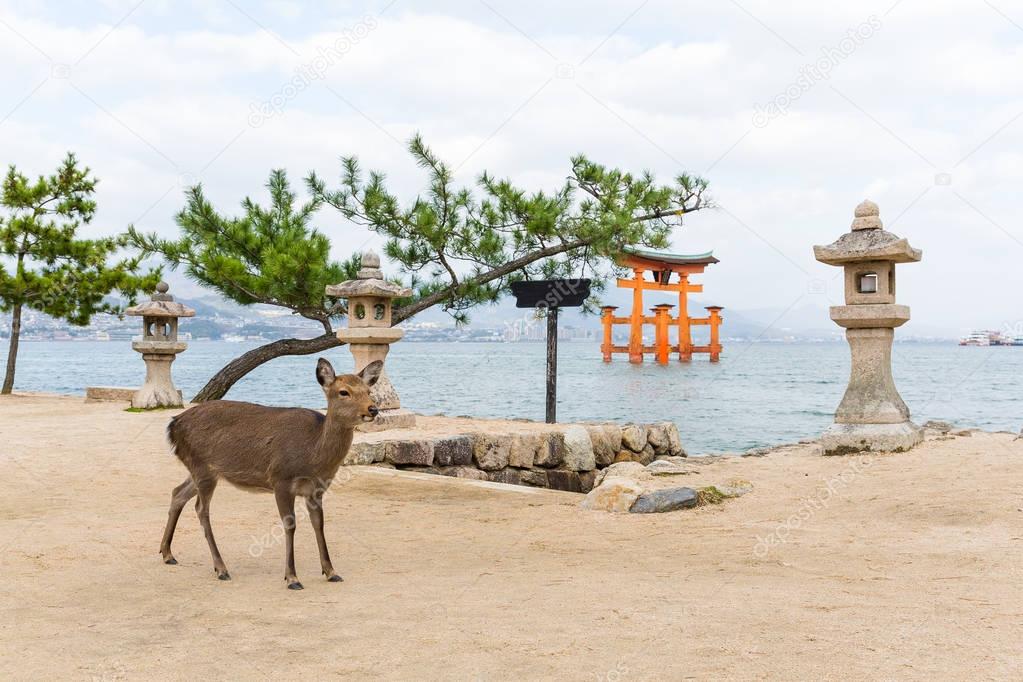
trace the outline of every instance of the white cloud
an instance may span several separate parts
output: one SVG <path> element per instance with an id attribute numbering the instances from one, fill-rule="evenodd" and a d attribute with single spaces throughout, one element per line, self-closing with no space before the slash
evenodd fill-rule
<path id="1" fill-rule="evenodd" d="M 562 183 L 573 153 L 634 170 L 650 169 L 666 179 L 681 170 L 707 173 L 724 210 L 694 215 L 674 241 L 680 251 L 715 249 L 723 262 L 706 273 L 707 297 L 734 308 L 785 306 L 807 293 L 809 281 L 837 274 L 812 260 L 811 245 L 831 241 L 847 228 L 854 205 L 867 195 L 880 203 L 883 219 L 925 251 L 924 263 L 905 267 L 899 297 L 913 306 L 915 318 L 930 327 L 995 326 L 1019 316 L 1010 293 L 1023 286 L 1023 229 L 1015 217 L 1023 125 L 1023 75 L 1018 68 L 1023 32 L 986 5 L 965 1 L 837 4 L 748 2 L 699 5 L 650 1 L 609 37 L 637 4 L 571 1 L 540 9 L 510 2 L 470 3 L 396 3 L 379 17 L 383 2 L 308 6 L 294 2 L 229 4 L 145 2 L 124 19 L 135 3 L 107 0 L 101 17 L 45 3 L 8 2 L 0 12 L 1 89 L 0 160 L 32 173 L 47 172 L 71 148 L 102 177 L 95 231 L 112 231 L 142 217 L 140 226 L 172 234 L 183 179 L 198 178 L 223 210 L 233 210 L 246 193 L 259 198 L 269 168 L 285 167 L 296 181 L 311 169 L 333 178 L 340 154 L 359 154 L 365 167 L 385 170 L 394 186 L 410 199 L 424 180 L 401 146 L 416 129 L 471 183 L 483 168 L 535 188 Z M 753 126 L 754 107 L 772 102 L 827 50 L 874 14 L 881 28 L 836 63 L 827 78 L 815 80 L 763 127 Z M 322 217 L 340 256 L 363 243 L 368 234 L 325 212 Z M 274 101 L 273 114 L 251 127 L 251 107 Z M 70 65 L 70 78 L 61 78 L 53 63 Z M 935 184 L 943 172 L 952 184 Z"/>

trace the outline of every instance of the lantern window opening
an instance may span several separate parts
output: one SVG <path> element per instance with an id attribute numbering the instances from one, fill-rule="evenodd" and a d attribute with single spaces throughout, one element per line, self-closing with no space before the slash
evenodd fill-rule
<path id="1" fill-rule="evenodd" d="M 878 274 L 875 272 L 869 272 L 865 273 L 860 273 L 857 279 L 857 289 L 858 293 L 869 294 L 873 294 L 878 292 Z"/>

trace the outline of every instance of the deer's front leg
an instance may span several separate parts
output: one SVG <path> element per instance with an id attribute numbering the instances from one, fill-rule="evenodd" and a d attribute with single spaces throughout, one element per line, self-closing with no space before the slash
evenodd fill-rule
<path id="1" fill-rule="evenodd" d="M 303 589 L 303 585 L 299 582 L 296 573 L 294 555 L 294 537 L 296 525 L 296 520 L 294 510 L 294 503 L 295 495 L 291 488 L 291 481 L 277 483 L 274 493 L 279 512 L 285 532 L 286 542 L 286 571 L 285 578 L 288 589 L 297 590 Z"/>
<path id="2" fill-rule="evenodd" d="M 324 519 L 322 505 L 322 491 L 318 490 L 313 494 L 307 497 L 306 502 L 310 518 L 315 534 L 319 552 L 322 572 L 330 582 L 342 582 L 342 577 L 335 572 L 331 562 L 324 534 Z"/>

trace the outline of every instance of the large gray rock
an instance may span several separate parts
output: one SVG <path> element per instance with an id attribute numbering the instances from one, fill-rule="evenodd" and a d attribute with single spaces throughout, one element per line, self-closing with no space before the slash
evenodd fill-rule
<path id="1" fill-rule="evenodd" d="M 641 494 L 635 501 L 629 511 L 633 513 L 657 513 L 668 512 L 684 508 L 693 507 L 697 505 L 697 492 L 691 488 L 680 487 L 648 491 Z"/>
<path id="2" fill-rule="evenodd" d="M 573 425 L 564 430 L 564 451 L 562 464 L 564 468 L 574 471 L 589 471 L 595 468 L 595 456 L 591 440 L 587 429 L 581 426 Z"/>
<path id="3" fill-rule="evenodd" d="M 512 435 L 509 453 L 509 466 L 523 468 L 532 468 L 537 454 L 548 442 L 543 433 L 523 433 Z"/>
<path id="4" fill-rule="evenodd" d="M 564 450 L 564 435 L 560 432 L 550 432 L 545 435 L 544 442 L 535 455 L 534 463 L 539 466 L 550 468 L 557 467 L 562 461 Z"/>
<path id="5" fill-rule="evenodd" d="M 506 434 L 478 433 L 475 438 L 474 445 L 474 460 L 479 468 L 488 471 L 495 471 L 507 467 L 509 463 L 510 447 L 510 437 Z"/>
<path id="6" fill-rule="evenodd" d="M 614 460 L 620 446 L 616 447 L 613 445 L 606 428 L 602 425 L 592 425 L 586 427 L 590 437 L 597 467 L 605 467 L 611 464 Z"/>
<path id="7" fill-rule="evenodd" d="M 473 452 L 473 439 L 469 436 L 462 435 L 434 440 L 434 464 L 440 466 L 464 466 L 472 464 Z"/>
<path id="8" fill-rule="evenodd" d="M 361 442 L 354 442 L 351 446 L 343 461 L 343 465 L 367 465 L 384 461 L 386 456 L 385 442 L 375 442 L 371 443 Z"/>
<path id="9" fill-rule="evenodd" d="M 604 479 L 602 483 L 591 490 L 580 504 L 583 509 L 612 512 L 629 512 L 642 493 L 642 486 L 634 479 L 612 476 Z"/>
<path id="10" fill-rule="evenodd" d="M 428 466 L 432 465 L 434 456 L 433 445 L 432 441 L 386 441 L 385 450 L 385 460 L 396 465 L 409 465 Z"/>
<path id="11" fill-rule="evenodd" d="M 624 447 L 634 452 L 641 452 L 648 444 L 646 427 L 642 425 L 631 424 L 626 426 L 622 430 L 622 443 Z"/>

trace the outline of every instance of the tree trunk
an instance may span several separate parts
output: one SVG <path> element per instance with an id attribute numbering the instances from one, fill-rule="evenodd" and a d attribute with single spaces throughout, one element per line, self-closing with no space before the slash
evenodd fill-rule
<path id="1" fill-rule="evenodd" d="M 7 395 L 12 393 L 14 381 L 21 326 L 22 303 L 16 303 L 13 309 L 11 328 L 11 335 L 4 382 L 0 394 Z"/>
<path id="2" fill-rule="evenodd" d="M 192 400 L 192 402 L 202 402 L 221 399 L 237 381 L 259 366 L 278 357 L 289 355 L 310 355 L 343 345 L 332 332 L 312 339 L 285 339 L 272 342 L 249 351 L 234 359 L 214 375 Z"/>

